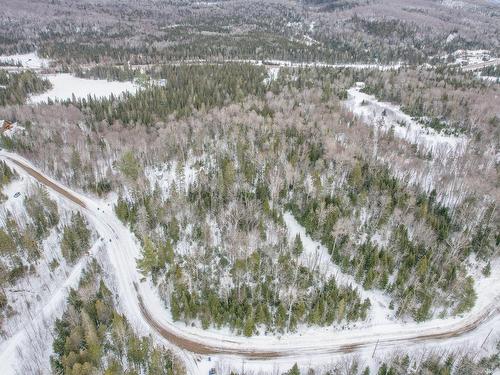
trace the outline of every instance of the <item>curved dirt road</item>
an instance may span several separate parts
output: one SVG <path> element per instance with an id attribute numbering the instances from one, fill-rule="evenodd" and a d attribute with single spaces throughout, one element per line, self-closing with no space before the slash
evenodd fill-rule
<path id="1" fill-rule="evenodd" d="M 197 355 L 220 355 L 252 360 L 273 360 L 289 357 L 306 356 L 310 358 L 319 358 L 326 355 L 360 352 L 366 349 L 372 350 L 375 343 L 379 348 L 394 349 L 425 344 L 462 344 L 472 338 L 476 338 L 491 330 L 497 335 L 500 325 L 500 289 L 487 291 L 479 290 L 480 297 L 474 309 L 462 318 L 435 320 L 419 324 L 413 323 L 396 323 L 377 325 L 337 332 L 325 332 L 317 331 L 300 335 L 288 335 L 283 339 L 272 337 L 259 337 L 247 338 L 231 336 L 189 327 L 184 327 L 169 320 L 169 316 L 155 292 L 147 283 L 141 282 L 141 276 L 137 271 L 135 259 L 140 255 L 139 247 L 129 230 L 116 218 L 112 208 L 69 189 L 43 174 L 23 158 L 11 153 L 0 152 L 0 156 L 17 169 L 21 169 L 39 182 L 62 196 L 80 209 L 94 226 L 101 236 L 106 239 L 108 253 L 118 285 L 119 299 L 128 319 L 146 331 L 162 338 L 178 349 Z M 493 267 L 491 286 L 500 285 L 500 273 L 497 267 Z"/>

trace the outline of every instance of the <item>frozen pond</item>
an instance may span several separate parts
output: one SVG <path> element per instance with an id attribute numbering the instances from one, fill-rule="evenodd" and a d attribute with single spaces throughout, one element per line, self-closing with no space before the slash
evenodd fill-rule
<path id="1" fill-rule="evenodd" d="M 126 92 L 135 93 L 139 86 L 131 82 L 122 82 L 102 80 L 96 80 L 79 78 L 67 73 L 62 73 L 58 74 L 44 75 L 41 77 L 48 79 L 54 87 L 46 92 L 32 96 L 28 102 L 34 104 L 47 102 L 49 98 L 54 101 L 57 100 L 61 101 L 73 98 L 73 94 L 76 99 L 86 98 L 90 95 L 99 98 L 107 97 L 111 95 L 118 96 Z"/>

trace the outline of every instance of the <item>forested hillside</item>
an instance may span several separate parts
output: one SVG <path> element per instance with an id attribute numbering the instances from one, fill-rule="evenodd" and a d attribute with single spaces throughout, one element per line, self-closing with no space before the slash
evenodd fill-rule
<path id="1" fill-rule="evenodd" d="M 289 211 L 311 236 L 328 249 L 332 262 L 354 278 L 362 289 L 380 289 L 390 297 L 390 309 L 395 317 L 410 316 L 418 322 L 436 316 L 457 315 L 472 308 L 475 298 L 473 281 L 468 275 L 466 259 L 473 254 L 485 264 L 498 252 L 498 216 L 490 199 L 462 186 L 457 204 L 447 208 L 439 191 L 425 191 L 398 178 L 402 167 L 382 161 L 404 146 L 389 133 L 377 138 L 377 160 L 365 141 L 375 135 L 340 108 L 345 89 L 361 78 L 372 88 L 379 75 L 389 74 L 391 82 L 403 73 L 365 73 L 349 71 L 305 70 L 281 74 L 277 80 L 264 84 L 264 69 L 235 64 L 161 68 L 156 77 L 166 79 L 166 86 L 154 86 L 124 100 L 78 101 L 71 111 L 81 111 L 85 122 L 95 124 L 84 133 L 74 128 L 65 132 L 67 140 L 55 138 L 44 149 L 57 148 L 67 155 L 67 168 L 58 162 L 59 173 L 65 181 L 101 194 L 111 190 L 120 191 L 115 213 L 136 233 L 145 250 L 137 266 L 155 281 L 175 319 L 200 321 L 203 327 L 228 325 L 239 333 L 252 334 L 260 330 L 293 330 L 300 324 L 326 324 L 367 318 L 371 304 L 350 287 L 325 278 L 299 260 L 300 239 L 289 239 L 283 215 Z M 27 153 L 38 150 L 36 135 L 9 141 L 11 149 Z M 483 111 L 476 127 L 467 132 L 495 134 L 488 113 Z M 432 165 L 432 159 L 406 149 L 406 157 L 418 160 L 424 170 Z M 472 83 L 472 90 L 483 90 L 485 97 L 491 88 Z M 450 105 L 447 115 L 452 119 L 460 108 Z M 422 86 L 436 78 L 431 77 L 420 80 Z M 203 268 L 194 265 L 203 257 Z M 63 170 L 73 170 L 79 173 L 69 175 Z M 450 94 L 450 103 L 455 103 L 454 94 Z M 474 101 L 466 107 L 475 110 Z"/>
<path id="2" fill-rule="evenodd" d="M 0 374 L 268 374 L 495 374 L 499 367 L 500 216 L 499 212 L 500 120 L 499 96 L 500 8 L 492 1 L 374 0 L 284 0 L 150 1 L 0 0 L 0 333 Z"/>
<path id="3" fill-rule="evenodd" d="M 459 49 L 488 49 L 498 52 L 498 11 L 492 2 L 467 1 L 455 6 L 450 2 L 408 1 L 396 1 L 364 2 L 351 0 L 318 2 L 238 0 L 216 2 L 170 1 L 139 3 L 132 1 L 94 3 L 89 1 L 82 3 L 72 0 L 53 2 L 17 0 L 4 3 L 0 32 L 0 52 L 6 54 L 32 50 L 36 44 L 43 55 L 67 65 L 89 63 L 159 63 L 170 60 L 247 58 L 252 59 L 274 59 L 298 61 L 352 62 L 390 62 L 403 61 L 419 65 L 443 53 L 450 53 Z"/>
<path id="4" fill-rule="evenodd" d="M 162 374 L 183 374 L 184 370 L 176 357 L 169 351 L 155 345 L 150 338 L 138 336 L 133 330 L 126 318 L 116 311 L 114 298 L 101 276 L 102 270 L 97 263 L 91 263 L 81 279 L 77 290 L 72 289 L 69 294 L 68 301 L 68 306 L 61 319 L 56 320 L 53 346 L 54 353 L 51 359 L 53 373 L 76 374 L 90 374 L 94 373 L 119 374 L 125 371 L 133 373 Z"/>

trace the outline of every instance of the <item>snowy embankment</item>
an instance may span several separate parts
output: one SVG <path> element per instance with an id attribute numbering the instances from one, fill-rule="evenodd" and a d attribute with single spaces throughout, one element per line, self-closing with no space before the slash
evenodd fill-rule
<path id="1" fill-rule="evenodd" d="M 49 99 L 53 101 L 61 101 L 74 99 L 85 99 L 89 96 L 98 98 L 109 97 L 110 95 L 119 96 L 126 92 L 134 93 L 138 90 L 139 86 L 131 82 L 122 82 L 102 80 L 95 80 L 79 78 L 66 73 L 61 73 L 40 76 L 49 80 L 53 87 L 48 91 L 38 95 L 34 95 L 29 99 L 29 103 L 35 104 L 40 103 L 47 102 Z"/>
<path id="2" fill-rule="evenodd" d="M 156 341 L 185 350 L 176 350 L 187 362 L 189 373 L 206 373 L 207 367 L 213 367 L 240 369 L 244 360 L 246 369 L 272 371 L 288 369 L 295 362 L 304 367 L 319 367 L 349 353 L 359 354 L 364 359 L 371 360 L 376 346 L 377 358 L 384 353 L 404 348 L 406 352 L 424 347 L 442 349 L 448 349 L 465 346 L 479 348 L 489 333 L 491 333 L 484 345 L 486 355 L 492 349 L 500 333 L 500 291 L 497 287 L 500 282 L 500 263 L 498 259 L 492 262 L 492 276 L 477 280 L 478 300 L 470 312 L 460 317 L 433 320 L 422 323 L 404 323 L 388 322 L 350 330 L 328 331 L 314 326 L 297 333 L 280 336 L 238 337 L 213 330 L 207 331 L 193 327 L 173 323 L 170 314 L 164 307 L 155 289 L 149 281 L 140 282 L 141 276 L 136 267 L 136 260 L 140 253 L 138 243 L 129 230 L 117 219 L 109 202 L 89 198 L 68 189 L 47 177 L 40 174 L 45 183 L 58 190 L 66 199 L 84 202 L 80 209 L 100 235 L 104 237 L 111 266 L 109 270 L 116 277 L 116 290 L 119 297 L 120 307 L 134 327 L 141 333 L 153 334 Z M 11 160 L 17 161 L 39 173 L 28 161 L 14 154 L 0 152 L 0 156 L 8 161 L 14 167 L 21 168 Z M 11 373 L 8 366 L 15 366 L 16 358 L 5 356 L 10 361 L 1 364 L 3 373 Z M 208 353 L 214 353 L 213 361 L 208 362 Z M 192 355 L 189 351 L 201 353 Z"/>
<path id="3" fill-rule="evenodd" d="M 70 221 L 71 209 L 64 200 L 60 199 L 57 195 L 49 193 L 51 199 L 57 202 L 58 207 L 59 225 L 51 229 L 48 235 L 40 244 L 40 257 L 32 265 L 30 271 L 4 289 L 8 304 L 14 313 L 3 322 L 2 329 L 7 333 L 7 340 L 11 332 L 16 332 L 20 327 L 25 326 L 27 321 L 31 321 L 31 317 L 43 307 L 68 276 L 72 269 L 72 265 L 68 264 L 62 255 L 60 249 L 61 232 L 60 228 Z M 25 197 L 34 187 L 31 179 L 22 174 L 19 179 L 12 182 L 3 189 L 2 193 L 9 198 L 0 205 L 0 226 L 7 228 L 10 224 L 6 222 L 13 217 L 18 225 L 22 227 L 29 221 L 24 202 Z M 25 264 L 31 264 L 28 260 L 22 259 Z M 0 338 L 0 346 L 5 339 Z"/>
<path id="4" fill-rule="evenodd" d="M 446 135 L 436 131 L 419 123 L 403 112 L 400 107 L 391 103 L 378 101 L 374 96 L 363 93 L 361 90 L 365 85 L 359 82 L 355 87 L 348 89 L 348 99 L 344 101 L 344 105 L 364 122 L 384 132 L 389 132 L 392 128 L 395 136 L 419 147 L 425 153 L 430 152 L 436 156 L 444 156 L 458 153 L 461 154 L 465 151 L 469 139 L 465 136 Z"/>
<path id="5" fill-rule="evenodd" d="M 71 288 L 76 289 L 84 269 L 89 259 L 85 257 L 76 264 L 66 276 L 65 279 L 54 281 L 61 281 L 61 284 L 56 284 L 53 280 L 53 284 L 50 288 L 50 298 L 45 299 L 34 312 L 30 312 L 23 325 L 19 327 L 16 331 L 9 329 L 12 333 L 0 346 L 0 367 L 1 373 L 5 375 L 21 373 L 25 365 L 20 364 L 25 361 L 32 361 L 36 360 L 37 367 L 45 371 L 42 373 L 51 373 L 49 360 L 52 353 L 52 344 L 54 337 L 52 333 L 53 327 L 56 319 L 61 317 L 66 306 L 67 297 Z M 102 248 L 97 241 L 91 249 L 89 254 L 94 255 Z M 37 286 L 32 284 L 30 285 L 34 290 Z"/>

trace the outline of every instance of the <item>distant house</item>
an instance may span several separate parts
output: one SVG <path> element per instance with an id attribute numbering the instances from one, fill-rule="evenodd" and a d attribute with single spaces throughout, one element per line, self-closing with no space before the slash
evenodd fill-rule
<path id="1" fill-rule="evenodd" d="M 14 126 L 15 125 L 11 122 L 7 120 L 0 120 L 0 129 L 2 133 L 13 128 Z"/>

